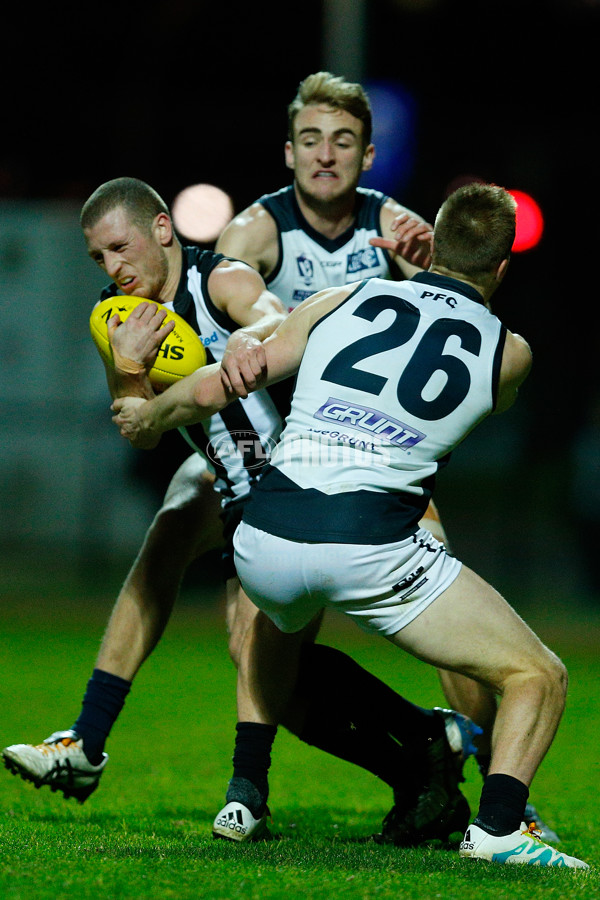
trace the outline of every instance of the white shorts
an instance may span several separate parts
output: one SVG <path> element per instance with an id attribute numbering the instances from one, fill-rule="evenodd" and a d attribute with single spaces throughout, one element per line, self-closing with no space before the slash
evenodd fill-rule
<path id="1" fill-rule="evenodd" d="M 462 564 L 447 553 L 445 547 L 423 528 L 402 541 L 381 545 L 361 544 L 304 543 L 292 541 L 269 534 L 242 522 L 234 534 L 235 566 L 243 588 L 256 606 L 263 610 L 281 631 L 288 633 L 299 631 L 324 607 L 334 608 L 354 619 L 364 631 L 390 636 L 409 624 L 435 600 L 457 577 Z"/>

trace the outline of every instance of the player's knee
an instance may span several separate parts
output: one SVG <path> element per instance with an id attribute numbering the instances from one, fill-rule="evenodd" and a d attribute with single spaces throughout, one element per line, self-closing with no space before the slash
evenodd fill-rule
<path id="1" fill-rule="evenodd" d="M 234 630 L 229 633 L 228 650 L 230 658 L 237 669 L 239 666 L 241 655 L 241 649 L 243 642 L 243 634 L 234 628 Z"/>
<path id="2" fill-rule="evenodd" d="M 222 526 L 212 497 L 207 498 L 197 491 L 193 496 L 189 495 L 174 495 L 169 503 L 165 503 L 156 514 L 147 533 L 147 542 L 161 547 L 164 560 L 164 548 L 170 546 L 173 553 L 189 557 L 190 561 L 200 553 L 222 546 Z"/>
<path id="3" fill-rule="evenodd" d="M 542 650 L 536 657 L 532 666 L 539 674 L 539 676 L 545 679 L 558 694 L 566 695 L 568 683 L 568 675 L 567 670 L 564 664 L 556 654 L 548 648 L 544 646 Z"/>
<path id="4" fill-rule="evenodd" d="M 568 685 L 568 672 L 563 662 L 551 651 L 546 648 L 547 656 L 546 664 L 547 670 L 546 676 L 552 684 L 556 696 L 564 707 Z"/>
<path id="5" fill-rule="evenodd" d="M 557 723 L 564 710 L 565 706 L 568 682 L 568 674 L 565 666 L 558 658 L 553 655 L 547 662 L 543 676 L 543 684 L 544 698 L 541 703 L 545 709 L 553 708 Z"/>
<path id="6" fill-rule="evenodd" d="M 242 652 L 242 647 L 249 631 L 253 625 L 258 612 L 257 608 L 242 590 L 237 579 L 228 582 L 228 598 L 226 614 L 226 621 L 229 638 L 228 643 L 229 656 L 234 664 L 238 669 Z"/>
<path id="7" fill-rule="evenodd" d="M 162 569 L 166 572 L 185 566 L 194 558 L 197 539 L 192 522 L 189 529 L 185 528 L 188 517 L 175 510 L 167 510 L 162 507 L 156 514 L 146 534 L 138 562 L 143 562 L 145 568 L 154 571 Z"/>
<path id="8" fill-rule="evenodd" d="M 542 651 L 536 655 L 514 676 L 518 684 L 531 688 L 538 697 L 538 703 L 546 709 L 553 709 L 557 717 L 561 715 L 564 708 L 568 684 L 568 672 L 561 660 L 551 651 L 544 646 Z"/>

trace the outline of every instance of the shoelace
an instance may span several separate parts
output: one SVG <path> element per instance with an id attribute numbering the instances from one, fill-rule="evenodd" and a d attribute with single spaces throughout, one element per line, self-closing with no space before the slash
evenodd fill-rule
<path id="1" fill-rule="evenodd" d="M 52 754 L 52 755 L 61 754 L 67 749 L 69 745 L 76 742 L 69 738 L 65 738 L 51 744 L 42 743 L 35 748 L 45 755 Z"/>
<path id="2" fill-rule="evenodd" d="M 527 829 L 521 833 L 541 841 L 542 836 L 540 831 L 535 821 L 529 823 Z"/>

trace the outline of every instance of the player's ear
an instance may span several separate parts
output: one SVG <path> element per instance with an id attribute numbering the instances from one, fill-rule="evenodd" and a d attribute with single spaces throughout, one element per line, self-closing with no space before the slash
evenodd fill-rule
<path id="1" fill-rule="evenodd" d="M 501 282 L 505 275 L 508 268 L 509 263 L 510 259 L 508 256 L 507 258 L 503 259 L 498 268 L 496 272 L 496 276 L 495 277 L 497 282 Z"/>
<path id="2" fill-rule="evenodd" d="M 165 213 L 161 212 L 155 217 L 152 228 L 153 233 L 158 241 L 162 246 L 166 246 L 170 244 L 173 238 L 173 226 L 170 217 Z"/>
<path id="3" fill-rule="evenodd" d="M 287 167 L 293 170 L 295 167 L 295 162 L 293 144 L 291 141 L 286 141 L 285 146 L 285 163 Z"/>
<path id="4" fill-rule="evenodd" d="M 362 171 L 369 171 L 372 167 L 375 157 L 375 148 L 373 144 L 369 144 L 366 148 L 363 157 L 362 167 Z"/>

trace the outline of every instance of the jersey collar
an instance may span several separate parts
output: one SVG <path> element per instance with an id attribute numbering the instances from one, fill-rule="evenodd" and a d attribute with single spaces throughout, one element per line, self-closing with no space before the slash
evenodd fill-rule
<path id="1" fill-rule="evenodd" d="M 481 305 L 485 305 L 483 296 L 474 288 L 466 283 L 454 278 L 427 271 L 416 273 L 410 280 L 413 281 L 433 284 L 441 288 L 460 293 L 473 300 Z"/>
<path id="2" fill-rule="evenodd" d="M 333 239 L 329 239 L 319 232 L 308 223 L 301 210 L 296 197 L 295 191 L 292 184 L 291 196 L 294 212 L 301 229 L 313 240 L 328 252 L 332 253 L 344 246 L 351 238 L 355 230 L 359 211 L 363 201 L 363 197 L 360 193 L 356 192 L 354 215 L 354 220 L 344 233 Z"/>

